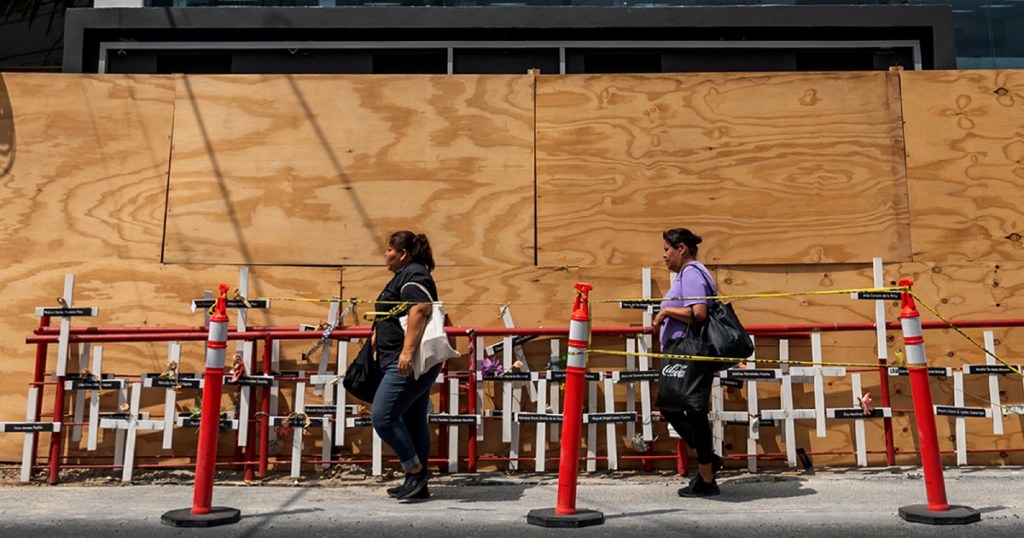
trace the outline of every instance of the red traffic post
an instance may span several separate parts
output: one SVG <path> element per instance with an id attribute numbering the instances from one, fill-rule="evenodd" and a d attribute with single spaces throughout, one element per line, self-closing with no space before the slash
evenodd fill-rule
<path id="1" fill-rule="evenodd" d="M 527 523 L 545 527 L 576 528 L 604 524 L 604 516 L 601 512 L 590 510 L 576 510 L 576 494 L 583 413 L 583 402 L 585 389 L 586 357 L 589 344 L 589 326 L 590 322 L 588 297 L 593 285 L 576 282 L 575 287 L 577 295 L 574 303 L 570 321 L 567 355 L 565 397 L 563 409 L 557 504 L 555 508 L 535 509 L 528 513 Z"/>
<path id="2" fill-rule="evenodd" d="M 220 419 L 220 401 L 222 396 L 228 327 L 228 317 L 226 313 L 226 297 L 229 285 L 222 283 L 210 320 L 205 361 L 203 393 L 195 476 L 193 505 L 191 509 L 182 509 L 170 511 L 161 516 L 162 523 L 178 527 L 211 527 L 235 523 L 240 520 L 240 510 L 233 508 L 211 506 Z"/>
<path id="3" fill-rule="evenodd" d="M 936 430 L 934 410 L 931 396 L 921 320 L 911 293 L 903 291 L 900 318 L 903 334 L 907 365 L 911 386 L 922 466 L 927 495 L 927 505 L 911 505 L 898 508 L 899 515 L 906 521 L 936 525 L 947 525 L 966 524 L 980 521 L 980 513 L 972 508 L 961 506 L 950 506 L 947 501 Z M 909 289 L 913 284 L 912 279 L 901 279 L 898 284 Z"/>

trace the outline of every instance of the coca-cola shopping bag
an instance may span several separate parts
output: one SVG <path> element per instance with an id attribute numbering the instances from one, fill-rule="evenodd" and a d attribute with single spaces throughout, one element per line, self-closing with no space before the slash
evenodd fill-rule
<path id="1" fill-rule="evenodd" d="M 703 361 L 694 361 L 671 359 L 663 359 L 655 405 L 662 409 L 677 411 L 683 411 L 706 412 L 712 384 L 717 368 L 715 363 Z"/>

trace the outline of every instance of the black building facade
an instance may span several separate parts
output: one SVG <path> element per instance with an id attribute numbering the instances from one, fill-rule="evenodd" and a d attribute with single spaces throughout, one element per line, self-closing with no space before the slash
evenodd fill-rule
<path id="1" fill-rule="evenodd" d="M 541 73 L 579 73 L 884 70 L 897 65 L 905 69 L 956 69 L 952 9 L 942 5 L 782 5 L 778 6 L 596 7 L 583 6 L 451 7 L 218 7 L 69 9 L 67 13 L 63 67 L 65 72 L 137 73 L 513 73 L 539 68 Z"/>

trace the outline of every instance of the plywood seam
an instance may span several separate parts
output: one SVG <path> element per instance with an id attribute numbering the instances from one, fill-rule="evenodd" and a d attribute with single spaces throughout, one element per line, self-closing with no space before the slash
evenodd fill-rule
<path id="1" fill-rule="evenodd" d="M 168 157 L 166 170 L 164 220 L 163 218 L 160 251 L 160 263 L 164 265 L 167 242 L 167 228 L 169 220 L 170 189 L 171 183 L 171 169 L 173 165 L 174 139 L 174 131 L 178 98 L 178 79 L 181 75 L 173 75 L 174 85 L 174 93 L 172 100 L 170 127 L 168 137 Z"/>
<path id="2" fill-rule="evenodd" d="M 904 174 L 904 185 L 906 200 L 906 218 L 905 222 L 909 252 L 908 253 L 910 262 L 915 261 L 915 252 L 913 240 L 913 234 L 911 214 L 910 185 L 910 169 L 907 157 L 907 151 L 906 122 L 903 105 L 904 99 L 902 87 L 902 78 L 904 74 L 904 70 L 895 70 L 896 76 L 892 78 L 896 87 L 894 103 L 899 109 L 897 115 L 899 119 L 899 135 L 901 142 L 901 152 Z"/>
<path id="3" fill-rule="evenodd" d="M 537 80 L 537 74 L 534 73 L 532 79 L 533 101 L 532 128 L 533 140 L 533 165 L 532 169 L 533 185 L 533 266 L 539 266 L 539 254 L 538 250 L 539 246 L 538 223 L 538 203 L 537 198 L 538 194 L 537 153 L 538 155 L 537 140 L 537 119 L 538 115 Z"/>

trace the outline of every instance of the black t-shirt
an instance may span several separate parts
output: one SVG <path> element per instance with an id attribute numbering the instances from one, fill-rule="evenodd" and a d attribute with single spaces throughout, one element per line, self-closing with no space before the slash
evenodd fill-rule
<path id="1" fill-rule="evenodd" d="M 377 297 L 376 312 L 390 312 L 399 302 L 420 303 L 438 300 L 436 286 L 429 272 L 422 264 L 411 262 L 398 271 Z M 408 314 L 400 311 L 399 315 L 381 318 L 375 323 L 377 357 L 382 368 L 400 357 L 404 343 L 405 333 L 401 326 L 400 317 Z M 420 287 L 413 285 L 405 286 L 409 281 L 423 285 L 430 293 L 429 298 Z"/>

